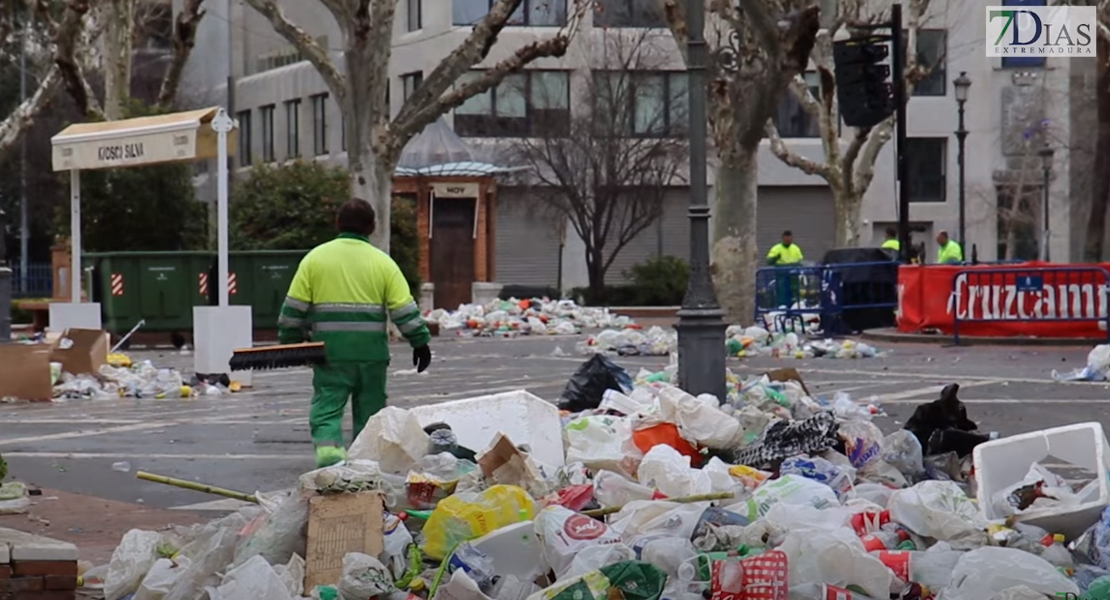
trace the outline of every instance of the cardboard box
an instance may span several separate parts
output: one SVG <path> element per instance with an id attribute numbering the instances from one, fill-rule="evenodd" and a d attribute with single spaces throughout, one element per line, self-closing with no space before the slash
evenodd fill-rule
<path id="1" fill-rule="evenodd" d="M 0 344 L 0 398 L 11 397 L 24 400 L 51 401 L 53 396 L 53 388 L 50 367 L 52 348 L 47 344 Z"/>
<path id="2" fill-rule="evenodd" d="M 72 329 L 66 330 L 54 345 L 50 361 L 61 363 L 63 372 L 75 375 L 97 375 L 101 366 L 107 363 L 107 358 L 110 347 L 108 334 L 102 330 Z M 62 347 L 67 339 L 72 341 L 72 345 L 67 348 Z"/>
<path id="3" fill-rule="evenodd" d="M 310 497 L 307 533 L 306 566 L 304 586 L 305 591 L 313 590 L 319 585 L 335 585 L 341 579 L 344 555 L 351 552 L 357 552 L 376 557 L 384 551 L 384 493 L 374 491 Z"/>

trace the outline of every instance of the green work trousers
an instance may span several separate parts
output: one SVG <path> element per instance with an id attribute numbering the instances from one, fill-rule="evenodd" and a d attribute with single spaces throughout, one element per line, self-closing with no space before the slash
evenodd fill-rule
<path id="1" fill-rule="evenodd" d="M 331 363 L 314 368 L 313 386 L 314 390 L 310 413 L 310 427 L 314 446 L 345 446 L 342 429 L 343 418 L 347 401 L 351 399 L 353 419 L 353 440 L 362 431 L 370 417 L 385 407 L 387 398 L 386 385 L 388 362 Z"/>

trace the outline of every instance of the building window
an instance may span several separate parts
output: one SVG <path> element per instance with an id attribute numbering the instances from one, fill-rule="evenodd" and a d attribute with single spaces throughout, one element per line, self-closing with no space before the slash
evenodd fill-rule
<path id="1" fill-rule="evenodd" d="M 916 58 L 918 64 L 931 70 L 926 78 L 917 84 L 913 91 L 913 96 L 945 96 L 947 92 L 947 83 L 948 79 L 946 67 L 947 41 L 947 31 L 943 29 L 920 29 L 918 34 L 916 47 L 917 51 Z"/>
<path id="2" fill-rule="evenodd" d="M 242 167 L 250 166 L 252 162 L 251 148 L 252 136 L 251 111 L 242 111 L 237 114 L 238 128 L 238 142 L 239 164 Z"/>
<path id="3" fill-rule="evenodd" d="M 301 100 L 296 99 L 285 102 L 286 116 L 286 133 L 287 139 L 286 158 L 291 159 L 300 157 L 299 131 L 300 123 L 299 117 Z"/>
<path id="4" fill-rule="evenodd" d="M 423 82 L 423 75 L 421 70 L 416 72 L 410 73 L 401 76 L 403 91 L 403 102 L 407 102 Z"/>
<path id="5" fill-rule="evenodd" d="M 662 28 L 668 26 L 662 10 L 662 3 L 657 0 L 598 0 L 595 13 L 595 24 L 604 27 Z"/>
<path id="6" fill-rule="evenodd" d="M 807 111 L 792 91 L 788 90 L 774 117 L 777 130 L 781 138 L 815 138 L 820 136 L 820 131 L 818 119 Z M 816 98 L 820 98 L 821 94 L 820 90 L 819 77 L 816 72 L 807 72 L 804 76 L 810 92 Z"/>
<path id="7" fill-rule="evenodd" d="M 497 87 L 472 97 L 454 111 L 455 131 L 463 137 L 563 136 L 569 133 L 570 116 L 569 73 L 562 71 L 529 71 L 507 75 Z M 465 84 L 480 76 L 482 72 L 471 72 L 460 78 L 459 85 Z"/>
<path id="8" fill-rule="evenodd" d="M 567 0 L 523 0 L 518 8 L 510 17 L 507 23 L 514 26 L 561 26 L 566 24 L 567 18 Z M 481 21 L 488 13 L 495 0 L 453 0 L 453 24 L 457 26 L 471 26 Z"/>
<path id="9" fill-rule="evenodd" d="M 317 156 L 325 155 L 329 153 L 327 136 L 328 132 L 327 121 L 328 93 L 311 96 L 313 115 L 313 130 L 314 154 Z"/>
<path id="10" fill-rule="evenodd" d="M 1005 57 L 1001 57 L 1001 66 L 1004 68 L 1042 68 L 1046 66 L 1047 57 L 1043 55 L 1017 55 L 1019 56 Z M 1005 6 L 1022 7 L 1042 7 L 1046 6 L 1046 0 L 1005 0 L 1001 3 Z"/>
<path id="11" fill-rule="evenodd" d="M 407 30 L 410 32 L 417 31 L 422 29 L 422 0 L 407 0 Z"/>
<path id="12" fill-rule="evenodd" d="M 595 116 L 599 131 L 638 137 L 684 136 L 687 130 L 689 89 L 686 72 L 601 72 L 594 73 L 595 97 Z"/>
<path id="13" fill-rule="evenodd" d="M 946 195 L 947 138 L 908 138 L 904 155 L 908 161 L 908 173 L 910 180 L 910 202 L 945 202 Z"/>
<path id="14" fill-rule="evenodd" d="M 275 161 L 274 150 L 274 119 L 275 105 L 264 106 L 259 109 L 260 113 L 262 140 L 262 155 L 264 162 L 269 163 Z"/>

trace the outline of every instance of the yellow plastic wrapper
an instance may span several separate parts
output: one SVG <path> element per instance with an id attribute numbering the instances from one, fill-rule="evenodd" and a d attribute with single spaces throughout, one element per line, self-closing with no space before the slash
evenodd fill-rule
<path id="1" fill-rule="evenodd" d="M 410 473 L 406 481 L 406 492 L 409 502 L 415 509 L 422 510 L 434 509 L 441 502 L 453 494 L 458 484 L 458 480 L 448 481 L 416 473 Z"/>
<path id="2" fill-rule="evenodd" d="M 765 482 L 771 474 L 766 472 L 742 465 L 736 465 L 729 468 L 729 474 L 735 479 L 739 480 L 747 489 L 755 489 Z"/>
<path id="3" fill-rule="evenodd" d="M 532 519 L 535 511 L 534 500 L 525 490 L 517 486 L 495 485 L 479 494 L 463 493 L 452 495 L 440 502 L 429 517 L 423 529 L 426 541 L 423 551 L 426 556 L 434 560 L 442 560 L 459 543 L 477 538 L 497 529 L 519 522 Z"/>
<path id="4" fill-rule="evenodd" d="M 128 368 L 132 366 L 132 361 L 127 355 L 120 353 L 112 353 L 107 356 L 107 363 L 114 367 Z"/>

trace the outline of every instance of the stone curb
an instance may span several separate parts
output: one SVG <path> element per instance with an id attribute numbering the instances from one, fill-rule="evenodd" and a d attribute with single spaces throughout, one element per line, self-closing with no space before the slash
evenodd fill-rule
<path id="1" fill-rule="evenodd" d="M 1101 339 L 1075 338 L 1015 337 L 989 337 L 960 335 L 960 346 L 1065 346 L 1090 347 L 1106 341 Z M 891 328 L 865 330 L 860 337 L 864 340 L 869 341 L 891 343 L 917 343 L 943 345 L 954 345 L 954 337 L 950 335 L 938 334 L 911 334 L 903 333 Z"/>

